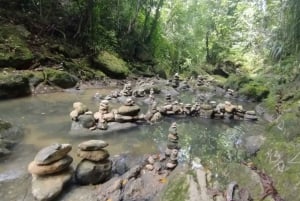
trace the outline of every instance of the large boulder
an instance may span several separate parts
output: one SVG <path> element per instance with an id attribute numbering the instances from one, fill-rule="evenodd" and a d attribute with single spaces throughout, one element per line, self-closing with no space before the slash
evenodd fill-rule
<path id="1" fill-rule="evenodd" d="M 48 68 L 44 70 L 45 75 L 48 82 L 57 86 L 65 89 L 66 88 L 71 88 L 73 87 L 77 84 L 78 80 L 79 79 L 65 71 L 56 70 L 54 69 Z"/>
<path id="2" fill-rule="evenodd" d="M 98 162 L 93 162 L 86 159 L 85 159 L 80 162 L 76 168 L 75 176 L 76 180 L 79 184 L 85 185 L 92 184 L 97 184 L 105 182 L 106 180 L 110 178 L 112 170 L 112 161 L 108 160 L 106 160 Z"/>
<path id="3" fill-rule="evenodd" d="M 129 72 L 126 62 L 110 53 L 106 51 L 102 51 L 94 57 L 93 58 L 94 67 L 102 71 L 108 76 L 114 78 L 120 78 L 118 79 L 126 78 Z"/>
<path id="4" fill-rule="evenodd" d="M 63 188 L 72 178 L 73 173 L 73 169 L 69 167 L 69 169 L 61 173 L 56 174 L 47 176 L 39 176 L 33 175 L 32 180 L 32 193 L 35 199 L 41 201 L 48 201 L 53 200 L 62 192 Z"/>
<path id="5" fill-rule="evenodd" d="M 3 75 L 0 76 L 0 99 L 16 98 L 17 97 L 27 96 L 31 94 L 31 91 L 29 82 L 28 78 L 25 77 L 20 75 L 17 75 L 10 73 L 9 74 Z"/>
<path id="6" fill-rule="evenodd" d="M 22 69 L 26 68 L 30 66 L 34 57 L 32 53 L 27 44 L 26 39 L 30 34 L 23 26 L 7 24 L 8 25 L 2 25 L 0 31 L 0 67 L 14 67 L 18 69 Z"/>

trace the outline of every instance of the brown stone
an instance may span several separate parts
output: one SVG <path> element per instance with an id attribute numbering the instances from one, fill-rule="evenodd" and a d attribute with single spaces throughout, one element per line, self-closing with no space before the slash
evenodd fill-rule
<path id="1" fill-rule="evenodd" d="M 104 149 L 92 151 L 85 151 L 78 149 L 77 151 L 77 155 L 78 157 L 92 161 L 99 162 L 97 161 L 106 160 L 108 157 L 109 159 L 109 154 L 107 150 Z"/>
<path id="2" fill-rule="evenodd" d="M 56 173 L 62 171 L 67 168 L 69 167 L 73 160 L 72 157 L 68 156 L 65 157 L 57 161 L 47 165 L 38 165 L 36 161 L 32 161 L 28 166 L 28 170 L 31 174 L 40 175 L 46 175 Z"/>
<path id="3" fill-rule="evenodd" d="M 89 141 L 85 141 L 79 144 L 78 147 L 81 150 L 85 151 L 89 151 L 102 150 L 100 149 L 104 148 L 108 146 L 108 143 L 104 141 L 100 140 L 87 140 Z"/>

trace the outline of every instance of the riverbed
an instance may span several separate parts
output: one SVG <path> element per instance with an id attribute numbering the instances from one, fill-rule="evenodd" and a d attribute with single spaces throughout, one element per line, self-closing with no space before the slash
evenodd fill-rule
<path id="1" fill-rule="evenodd" d="M 220 120 L 204 119 L 199 117 L 179 118 L 177 119 L 168 117 L 153 125 L 142 125 L 137 128 L 126 131 L 115 132 L 103 135 L 88 137 L 75 137 L 69 134 L 71 123 L 69 114 L 72 109 L 73 102 L 80 101 L 87 105 L 91 111 L 96 112 L 98 107 L 99 100 L 92 98 L 96 92 L 104 96 L 110 93 L 114 89 L 109 88 L 101 89 L 77 90 L 71 91 L 37 95 L 25 98 L 4 101 L 0 102 L 0 118 L 25 128 L 25 135 L 20 144 L 16 146 L 11 155 L 2 159 L 0 163 L 0 196 L 2 201 L 21 200 L 31 190 L 12 181 L 17 180 L 26 182 L 30 176 L 27 172 L 27 166 L 33 159 L 38 150 L 53 143 L 69 143 L 73 145 L 73 149 L 70 154 L 74 158 L 73 167 L 81 160 L 76 155 L 76 149 L 78 144 L 83 141 L 90 139 L 99 139 L 107 141 L 109 145 L 107 148 L 111 156 L 122 154 L 127 154 L 134 157 L 139 158 L 145 154 L 163 152 L 167 143 L 168 128 L 172 122 L 177 121 L 178 127 L 179 143 L 181 147 L 179 160 L 180 164 L 184 165 L 188 168 L 192 167 L 193 161 L 202 162 L 200 163 L 213 171 L 215 179 L 225 183 L 230 180 L 228 171 L 223 174 L 224 166 L 228 167 L 232 164 L 237 164 L 249 156 L 239 149 L 239 143 L 249 136 L 263 136 L 265 126 L 265 122 L 261 119 L 255 122 L 226 120 Z M 239 103 L 250 109 L 254 109 L 254 104 L 244 103 Z M 148 108 L 144 105 L 140 105 L 144 114 Z M 115 103 L 110 106 L 115 107 L 120 104 Z M 192 99 L 186 98 L 185 101 Z"/>

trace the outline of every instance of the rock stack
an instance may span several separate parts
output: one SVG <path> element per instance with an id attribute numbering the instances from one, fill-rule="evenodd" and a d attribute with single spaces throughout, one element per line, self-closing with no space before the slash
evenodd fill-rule
<path id="1" fill-rule="evenodd" d="M 77 165 L 75 173 L 75 177 L 77 182 L 82 185 L 97 184 L 102 183 L 106 181 L 110 178 L 112 171 L 112 162 L 109 158 L 109 152 L 103 148 L 108 146 L 107 142 L 100 140 L 89 140 L 82 143 L 78 145 L 77 156 L 82 158 L 81 162 Z"/>
<path id="2" fill-rule="evenodd" d="M 170 156 L 170 157 L 167 162 L 166 165 L 167 168 L 172 169 L 173 169 L 177 166 L 178 162 L 178 150 L 176 149 L 172 149 Z"/>
<path id="3" fill-rule="evenodd" d="M 201 86 L 205 84 L 205 77 L 204 77 L 200 75 L 198 75 L 197 80 L 196 86 L 197 84 L 197 86 Z"/>
<path id="4" fill-rule="evenodd" d="M 213 106 L 209 104 L 205 103 L 201 104 L 200 107 L 199 116 L 205 118 L 212 118 L 213 112 Z"/>
<path id="5" fill-rule="evenodd" d="M 120 122 L 124 122 L 133 121 L 140 119 L 140 118 L 138 115 L 140 111 L 140 107 L 136 105 L 132 98 L 127 98 L 124 105 L 121 106 L 117 109 L 115 117 L 116 121 Z"/>
<path id="6" fill-rule="evenodd" d="M 173 88 L 177 88 L 178 87 L 180 83 L 180 79 L 178 73 L 175 73 L 174 77 L 172 81 L 172 86 Z"/>
<path id="7" fill-rule="evenodd" d="M 225 101 L 224 106 L 225 114 L 224 112 L 224 117 L 228 119 L 233 119 L 234 117 L 234 115 L 236 111 L 236 105 L 234 105 L 230 102 L 229 101 Z"/>
<path id="8" fill-rule="evenodd" d="M 36 200 L 52 200 L 61 193 L 65 184 L 69 182 L 72 178 L 73 170 L 70 166 L 73 160 L 68 154 L 72 148 L 70 144 L 54 144 L 44 148 L 38 152 L 34 159 L 28 166 L 28 170 L 32 175 L 32 194 Z"/>
<path id="9" fill-rule="evenodd" d="M 88 110 L 87 106 L 80 102 L 74 102 L 73 105 L 73 109 L 70 114 L 71 119 L 73 120 L 72 129 L 89 128 L 87 129 L 94 127 L 95 123 L 95 118 L 94 120 L 92 112 Z"/>
<path id="10" fill-rule="evenodd" d="M 123 89 L 121 91 L 121 95 L 128 97 L 128 96 L 132 96 L 133 91 L 131 82 L 128 82 L 128 83 L 124 85 Z"/>
<path id="11" fill-rule="evenodd" d="M 175 121 L 174 123 L 172 123 L 169 129 L 168 139 L 167 148 L 165 152 L 166 156 L 170 156 L 172 152 L 173 149 L 175 149 L 179 150 L 180 148 L 178 144 L 179 137 L 178 136 L 177 129 L 177 125 Z"/>
<path id="12" fill-rule="evenodd" d="M 107 123 L 107 122 L 111 122 L 115 120 L 114 118 L 114 114 L 109 112 L 109 101 L 107 100 L 102 100 L 99 105 L 99 111 L 94 114 L 94 117 L 97 122 L 98 122 L 96 127 L 102 130 L 106 130 L 108 128 Z"/>

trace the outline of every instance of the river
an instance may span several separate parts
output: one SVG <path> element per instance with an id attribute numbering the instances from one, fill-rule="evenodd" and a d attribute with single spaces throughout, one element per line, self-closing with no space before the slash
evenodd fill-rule
<path id="1" fill-rule="evenodd" d="M 244 152 L 241 152 L 238 148 L 239 142 L 249 136 L 254 136 L 263 135 L 265 122 L 261 119 L 256 122 L 237 121 L 204 119 L 199 117 L 174 119 L 175 118 L 166 118 L 162 121 L 153 125 L 143 125 L 135 129 L 90 137 L 75 137 L 68 134 L 70 130 L 71 122 L 69 114 L 72 109 L 73 102 L 80 101 L 87 105 L 92 112 L 97 111 L 98 105 L 98 101 L 92 99 L 93 95 L 98 92 L 103 95 L 109 94 L 112 89 L 107 88 L 99 90 L 95 89 L 63 92 L 37 95 L 29 97 L 4 101 L 0 101 L 0 118 L 22 127 L 26 130 L 24 138 L 19 145 L 17 145 L 10 156 L 3 159 L 0 163 L 0 195 L 3 201 L 20 200 L 21 186 L 16 186 L 8 183 L 19 177 L 28 176 L 27 170 L 27 166 L 33 159 L 38 150 L 53 143 L 69 143 L 73 145 L 73 149 L 70 154 L 74 158 L 73 167 L 81 160 L 76 155 L 76 148 L 79 143 L 85 140 L 92 139 L 101 139 L 106 141 L 110 144 L 107 148 L 111 156 L 124 153 L 139 157 L 147 153 L 155 153 L 160 151 L 164 151 L 167 142 L 168 128 L 173 121 L 176 121 L 178 125 L 179 143 L 181 145 L 180 156 L 180 163 L 188 165 L 196 158 L 200 158 L 201 163 L 215 172 L 215 178 L 225 182 L 231 179 L 222 174 L 224 165 L 232 163 L 236 164 L 245 158 Z M 252 110 L 255 106 L 247 103 L 241 103 Z M 142 112 L 146 113 L 146 107 L 142 106 Z M 112 107 L 116 106 L 119 104 L 113 104 Z"/>

